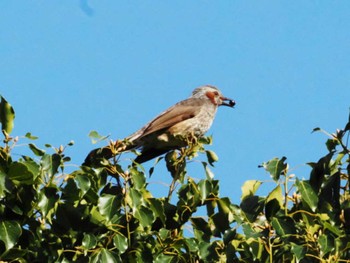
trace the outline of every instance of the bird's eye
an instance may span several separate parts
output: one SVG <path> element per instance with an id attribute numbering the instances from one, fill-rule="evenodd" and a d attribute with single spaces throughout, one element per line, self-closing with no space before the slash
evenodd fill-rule
<path id="1" fill-rule="evenodd" d="M 220 94 L 216 91 L 213 92 L 215 96 L 218 96 Z"/>

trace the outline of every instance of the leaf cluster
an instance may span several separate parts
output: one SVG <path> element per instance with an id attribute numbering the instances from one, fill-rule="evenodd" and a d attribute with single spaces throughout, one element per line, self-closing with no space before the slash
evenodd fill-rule
<path id="1" fill-rule="evenodd" d="M 326 145 L 329 152 L 317 161 L 309 164 L 311 168 L 310 178 L 306 180 L 291 174 L 285 157 L 272 159 L 260 165 L 272 177 L 273 187 L 267 196 L 258 195 L 259 189 L 264 182 L 256 180 L 247 181 L 242 187 L 241 204 L 233 204 L 229 197 L 220 197 L 220 181 L 215 179 L 210 167 L 219 159 L 215 153 L 206 149 L 206 145 L 211 143 L 210 136 L 189 142 L 189 146 L 178 151 L 170 151 L 164 158 L 167 169 L 172 179 L 167 196 L 156 197 L 149 191 L 148 178 L 155 170 L 153 166 L 148 173 L 140 164 L 131 163 L 125 168 L 115 159 L 101 161 L 98 166 L 91 167 L 81 166 L 73 169 L 69 167 L 70 159 L 66 154 L 67 148 L 73 145 L 72 141 L 65 146 L 53 147 L 47 144 L 43 150 L 32 142 L 38 138 L 28 133 L 22 138 L 9 136 L 13 125 L 14 111 L 9 103 L 2 99 L 0 119 L 5 140 L 0 147 L 0 260 L 22 262 L 347 262 L 350 257 L 350 200 L 349 196 L 350 152 L 347 146 L 350 128 L 349 122 L 344 129 L 329 135 Z M 194 162 L 203 167 L 203 176 L 188 174 L 187 165 L 200 154 L 206 161 Z M 27 146 L 32 154 L 15 159 L 12 154 L 13 148 L 19 149 L 18 140 L 28 140 Z"/>

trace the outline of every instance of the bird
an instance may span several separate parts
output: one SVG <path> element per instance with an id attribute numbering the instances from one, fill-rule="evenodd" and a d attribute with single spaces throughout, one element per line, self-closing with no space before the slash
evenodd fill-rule
<path id="1" fill-rule="evenodd" d="M 136 157 L 134 161 L 140 164 L 173 150 L 179 149 L 188 145 L 188 139 L 190 135 L 200 139 L 208 131 L 212 124 L 219 106 L 227 106 L 233 108 L 236 104 L 235 100 L 225 97 L 217 87 L 210 85 L 206 85 L 194 89 L 190 97 L 177 103 L 157 116 L 141 128 L 120 142 L 117 150 L 113 150 L 111 145 L 104 147 L 95 149 L 90 152 L 83 163 L 84 166 L 91 166 L 99 162 L 103 159 L 111 159 L 114 155 L 128 150 L 141 149 L 141 154 Z"/>

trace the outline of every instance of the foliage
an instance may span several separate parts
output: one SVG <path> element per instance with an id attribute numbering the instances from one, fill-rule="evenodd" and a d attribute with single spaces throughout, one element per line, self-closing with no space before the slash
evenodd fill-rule
<path id="1" fill-rule="evenodd" d="M 261 165 L 271 176 L 275 185 L 266 197 L 256 194 L 263 182 L 256 180 L 247 181 L 242 187 L 241 204 L 233 204 L 228 197 L 220 197 L 219 181 L 215 179 L 210 168 L 218 159 L 214 152 L 205 149 L 205 145 L 211 143 L 211 138 L 207 137 L 190 143 L 189 147 L 168 153 L 164 158 L 168 170 L 173 179 L 168 196 L 157 198 L 148 190 L 147 174 L 141 165 L 132 162 L 125 170 L 116 160 L 104 160 L 98 168 L 82 167 L 66 172 L 70 159 L 65 153 L 67 147 L 54 147 L 46 145 L 47 149 L 41 149 L 31 142 L 38 138 L 28 133 L 22 138 L 9 136 L 13 125 L 14 111 L 6 101 L 2 99 L 0 109 L 7 109 L 7 118 L 0 118 L 5 142 L 0 148 L 0 259 L 4 261 L 35 262 L 245 262 L 346 262 L 350 257 L 350 202 L 349 193 L 350 153 L 347 144 L 350 127 L 350 121 L 344 129 L 328 135 L 327 146 L 329 153 L 314 163 L 309 163 L 311 172 L 309 180 L 301 179 L 290 173 L 286 158 L 275 158 Z M 187 162 L 202 153 L 209 161 L 200 163 L 204 169 L 204 176 L 198 181 L 187 173 Z M 33 156 L 23 156 L 17 160 L 13 159 L 11 152 L 20 139 L 31 141 L 27 144 Z"/>

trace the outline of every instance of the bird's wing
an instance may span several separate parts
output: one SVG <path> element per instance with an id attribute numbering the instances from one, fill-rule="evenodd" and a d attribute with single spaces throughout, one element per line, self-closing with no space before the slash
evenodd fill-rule
<path id="1" fill-rule="evenodd" d="M 129 138 L 136 139 L 145 136 L 154 132 L 162 130 L 171 127 L 176 124 L 185 120 L 192 118 L 197 115 L 200 111 L 202 102 L 200 99 L 194 98 L 190 98 L 180 102 L 171 107 L 159 115 L 154 119 L 147 124 L 137 132 L 130 136 Z"/>

